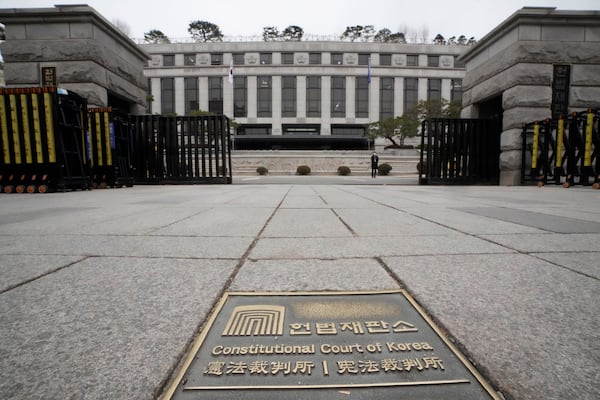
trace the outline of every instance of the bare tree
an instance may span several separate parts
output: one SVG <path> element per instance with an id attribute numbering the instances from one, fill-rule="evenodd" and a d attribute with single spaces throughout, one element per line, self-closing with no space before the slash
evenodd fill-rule
<path id="1" fill-rule="evenodd" d="M 111 21 L 114 26 L 124 34 L 127 36 L 131 36 L 131 27 L 124 21 L 116 18 Z"/>

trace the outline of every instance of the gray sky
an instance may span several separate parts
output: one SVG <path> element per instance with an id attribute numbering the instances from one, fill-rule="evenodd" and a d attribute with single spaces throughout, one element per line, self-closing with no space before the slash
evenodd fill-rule
<path id="1" fill-rule="evenodd" d="M 464 35 L 470 37 L 481 38 L 522 6 L 546 6 L 576 10 L 600 10 L 600 0 L 407 0 L 296 0 L 292 2 L 283 0 L 86 0 L 89 4 L 110 21 L 117 19 L 129 26 L 132 37 L 143 38 L 143 33 L 156 28 L 171 38 L 189 38 L 187 28 L 191 21 L 200 20 L 212 22 L 220 27 L 225 36 L 261 36 L 264 26 L 276 26 L 280 31 L 291 25 L 300 26 L 306 34 L 323 35 L 340 35 L 348 25 L 374 25 L 375 30 L 387 28 L 394 32 L 405 32 L 405 27 L 421 30 L 426 27 L 430 41 L 438 32 L 447 37 Z M 85 4 L 85 0 L 0 0 L 0 8 L 52 7 L 56 4 Z"/>

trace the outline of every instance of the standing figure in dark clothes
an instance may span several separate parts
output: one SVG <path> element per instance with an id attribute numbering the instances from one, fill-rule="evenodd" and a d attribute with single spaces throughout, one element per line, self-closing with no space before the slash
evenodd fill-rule
<path id="1" fill-rule="evenodd" d="M 373 152 L 372 156 L 371 157 L 371 174 L 372 178 L 375 178 L 377 174 L 379 157 L 378 156 L 376 152 Z"/>

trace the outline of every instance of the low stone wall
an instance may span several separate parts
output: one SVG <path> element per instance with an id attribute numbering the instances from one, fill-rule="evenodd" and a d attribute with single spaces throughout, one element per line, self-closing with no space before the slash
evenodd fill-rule
<path id="1" fill-rule="evenodd" d="M 320 175 L 336 175 L 338 167 L 343 166 L 349 167 L 352 175 L 370 175 L 370 157 L 372 153 L 368 151 L 232 151 L 232 171 L 234 175 L 257 175 L 256 169 L 261 166 L 267 168 L 270 175 L 295 175 L 298 165 L 308 165 L 311 169 L 311 174 Z M 379 153 L 379 164 L 388 163 L 393 167 L 389 175 L 402 176 L 416 176 L 418 172 L 416 167 L 420 157 L 418 150 L 404 150 L 399 151 Z"/>

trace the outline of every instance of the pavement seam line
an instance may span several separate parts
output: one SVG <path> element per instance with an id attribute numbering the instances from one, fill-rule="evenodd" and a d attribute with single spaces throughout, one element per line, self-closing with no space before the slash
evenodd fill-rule
<path id="1" fill-rule="evenodd" d="M 0 295 L 1 295 L 10 291 L 18 288 L 25 285 L 43 278 L 54 273 L 58 272 L 62 270 L 70 267 L 76 264 L 86 260 L 93 256 L 84 256 L 84 257 L 57 268 L 53 269 L 42 274 L 26 280 L 14 285 L 10 286 L 4 290 L 0 290 Z"/>
<path id="2" fill-rule="evenodd" d="M 166 376 L 159 384 L 155 393 L 155 398 L 162 399 L 166 392 L 173 383 L 173 380 L 177 377 L 179 372 L 184 366 L 183 364 L 187 355 L 192 348 L 196 339 L 200 334 L 211 317 L 216 311 L 217 306 L 225 294 L 241 268 L 249 258 L 250 254 L 260 239 L 263 233 L 282 205 L 291 190 L 291 186 L 276 207 L 246 250 L 239 259 L 232 272 L 226 281 L 221 290 L 217 293 L 216 298 L 205 318 L 198 324 L 191 337 L 185 345 L 184 350 L 180 355 L 174 366 L 167 371 Z"/>

